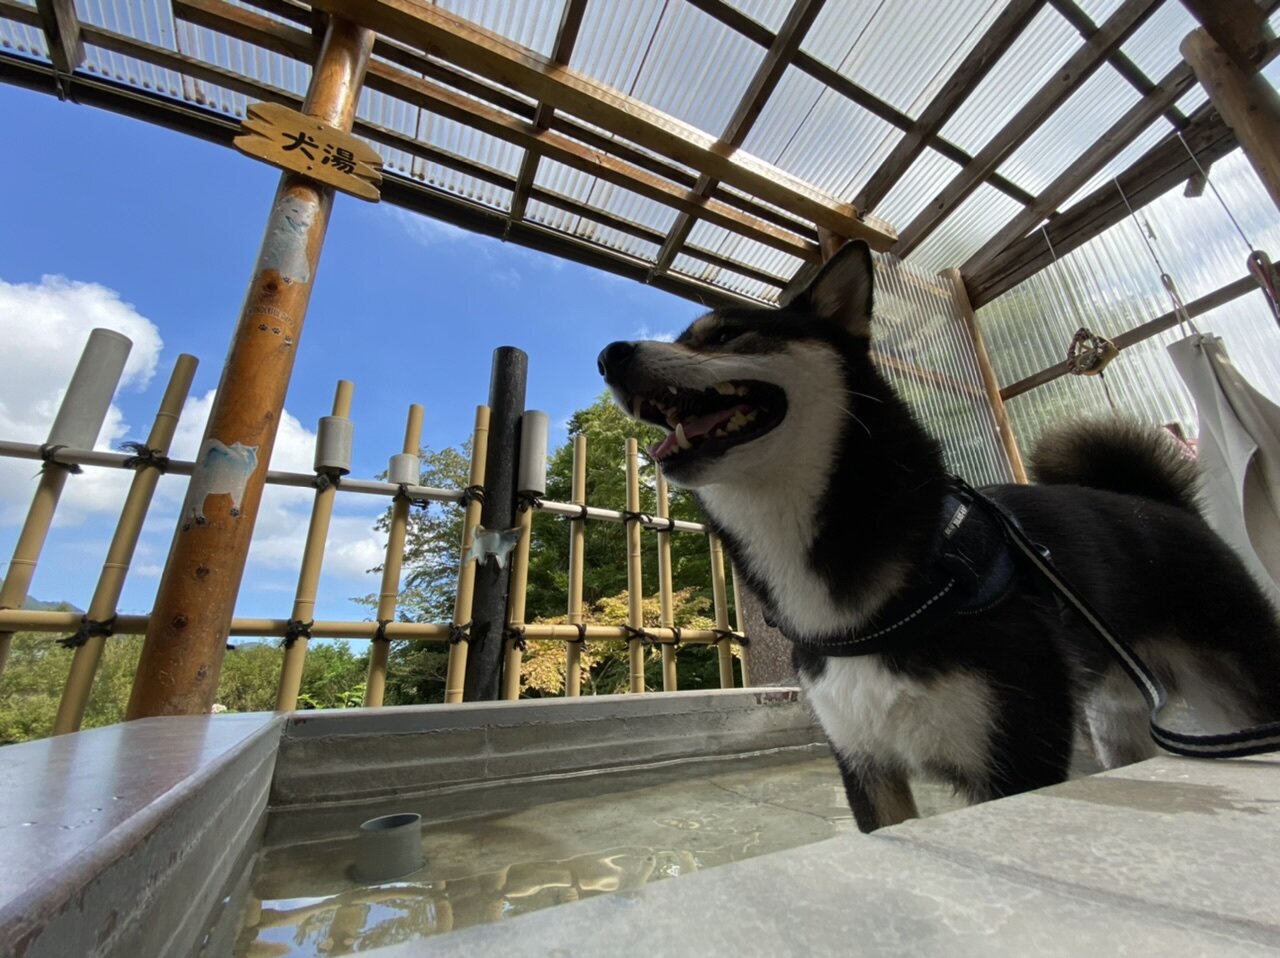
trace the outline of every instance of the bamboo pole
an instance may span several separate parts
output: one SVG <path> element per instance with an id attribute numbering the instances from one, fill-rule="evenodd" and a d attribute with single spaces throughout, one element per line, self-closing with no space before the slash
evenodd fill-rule
<path id="1" fill-rule="evenodd" d="M 519 514 L 520 537 L 515 550 L 512 562 L 507 611 L 507 626 L 510 633 L 524 627 L 531 536 L 534 508 L 522 503 Z M 519 699 L 522 650 L 513 633 L 505 639 L 505 646 L 501 698 L 508 700 Z"/>
<path id="2" fill-rule="evenodd" d="M 963 323 L 964 328 L 974 348 L 977 363 L 1002 445 L 1007 457 L 1012 474 L 1018 483 L 1027 484 L 1028 478 L 995 372 L 968 296 L 968 291 L 959 269 L 951 268 L 942 271 L 941 276 L 950 283 L 956 305 Z"/>
<path id="3" fill-rule="evenodd" d="M 337 489 L 335 482 L 329 482 L 316 490 L 312 508 L 291 618 L 298 622 L 313 622 L 318 586 Z M 296 636 L 285 648 L 275 707 L 276 711 L 292 711 L 296 709 L 309 637 L 305 634 Z M 337 385 L 331 413 L 333 417 L 349 418 L 354 387 L 350 381 L 342 380 Z"/>
<path id="4" fill-rule="evenodd" d="M 208 713 L 215 695 L 228 632 L 256 520 L 270 460 L 334 197 L 334 190 L 300 174 L 286 172 L 281 176 L 242 310 L 226 360 L 183 511 L 177 524 L 126 714 L 127 719 L 166 714 Z M 302 111 L 340 131 L 350 132 L 374 39 L 372 30 L 330 17 Z"/>
<path id="5" fill-rule="evenodd" d="M 642 630 L 644 626 L 643 615 L 643 593 L 641 527 L 637 519 L 626 523 L 627 539 L 628 624 L 631 629 Z M 638 445 L 636 438 L 628 438 L 626 442 L 627 512 L 635 516 L 640 510 Z M 645 691 L 644 661 L 644 649 L 641 639 L 633 635 L 628 641 L 630 668 L 630 693 L 640 693 Z"/>
<path id="6" fill-rule="evenodd" d="M 734 688 L 732 642 L 724 633 L 729 632 L 729 624 L 726 591 L 726 581 L 723 551 L 719 538 L 713 534 L 709 534 L 713 599 L 716 628 L 721 633 L 721 641 L 717 643 L 717 648 L 721 688 Z"/>
<path id="7" fill-rule="evenodd" d="M 744 622 L 743 603 L 742 598 L 744 594 L 735 563 L 731 568 L 731 572 L 734 596 L 735 629 L 741 635 L 745 635 Z M 750 656 L 744 652 L 739 659 L 743 687 L 748 688 L 752 686 L 748 664 Z"/>
<path id="8" fill-rule="evenodd" d="M 660 612 L 660 627 L 674 630 L 673 577 L 670 532 L 658 531 L 658 557 Z M 661 647 L 663 678 L 663 690 L 669 692 L 677 690 L 678 682 L 677 673 L 676 650 L 673 644 L 664 643 Z M 656 484 L 657 501 L 656 512 L 658 518 L 667 518 L 669 514 L 669 495 L 667 483 L 660 467 L 658 466 Z"/>
<path id="9" fill-rule="evenodd" d="M 1254 70 L 1246 71 L 1202 28 L 1185 36 L 1180 48 L 1184 58 L 1191 67 L 1222 118 L 1235 135 L 1242 149 L 1276 206 L 1280 208 L 1280 96 L 1266 78 Z"/>
<path id="10" fill-rule="evenodd" d="M 585 518 L 575 518 L 570 521 L 569 570 L 567 621 L 572 628 L 582 627 L 584 618 L 583 607 L 584 556 L 585 546 Z M 578 435 L 573 438 L 571 500 L 574 505 L 585 506 L 586 490 L 586 436 Z M 566 669 L 565 692 L 568 697 L 580 696 L 582 642 L 570 642 L 566 647 Z"/>
<path id="11" fill-rule="evenodd" d="M 409 498 L 402 496 L 393 500 L 391 517 L 376 614 L 377 621 L 384 626 L 395 618 L 410 506 Z M 383 703 L 390 647 L 390 640 L 383 630 L 382 640 L 375 640 L 370 651 L 369 666 L 363 705 L 367 707 L 380 707 Z M 409 409 L 401 454 L 416 457 L 420 450 L 423 408 L 420 404 L 412 404 Z"/>
<path id="12" fill-rule="evenodd" d="M 475 580 L 476 560 L 468 557 L 474 541 L 475 530 L 479 524 L 482 505 L 480 498 L 472 497 L 466 505 L 461 541 L 458 582 L 456 590 L 453 623 L 460 628 L 469 628 Z M 462 702 L 468 649 L 465 632 L 459 632 L 455 642 L 451 639 L 446 680 L 445 703 Z M 485 479 L 485 464 L 488 441 L 489 407 L 477 406 L 473 434 L 469 485 L 473 487 L 483 487 Z"/>
<path id="13" fill-rule="evenodd" d="M 65 485 L 68 469 L 51 463 L 43 469 L 22 529 L 17 540 L 0 595 L 0 608 L 19 608 L 25 600 L 60 497 Z M 12 632 L 0 633 L 0 675 L 3 674 L 11 646 Z"/>
<path id="14" fill-rule="evenodd" d="M 137 469 L 128 492 L 93 595 L 84 618 L 94 622 L 107 622 L 115 617 L 118 603 L 145 518 L 161 473 L 160 469 L 144 466 Z M 81 726 L 95 674 L 99 666 L 108 636 L 94 633 L 75 651 L 53 726 L 53 735 L 76 732 Z M 146 447 L 158 456 L 167 454 L 199 361 L 191 355 L 183 354 L 178 357 L 146 441 Z"/>

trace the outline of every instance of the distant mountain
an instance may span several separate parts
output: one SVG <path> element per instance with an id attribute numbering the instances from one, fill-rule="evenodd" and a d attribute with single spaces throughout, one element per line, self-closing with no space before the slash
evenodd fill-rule
<path id="1" fill-rule="evenodd" d="M 43 601 L 28 595 L 22 606 L 23 610 L 54 611 L 70 611 L 79 613 L 83 613 L 83 610 L 67 602 L 60 601 L 56 602 Z"/>

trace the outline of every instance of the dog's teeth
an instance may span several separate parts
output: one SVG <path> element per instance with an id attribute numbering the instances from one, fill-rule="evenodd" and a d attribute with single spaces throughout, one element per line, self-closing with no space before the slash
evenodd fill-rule
<path id="1" fill-rule="evenodd" d="M 673 395 L 678 395 L 678 388 L 672 385 L 668 385 L 668 391 Z"/>
<path id="2" fill-rule="evenodd" d="M 744 422 L 752 422 L 757 418 L 759 414 L 759 410 L 753 410 L 744 416 Z"/>
<path id="3" fill-rule="evenodd" d="M 682 449 L 692 449 L 692 442 L 686 437 L 684 430 L 683 423 L 677 423 L 675 429 L 675 434 L 678 446 Z"/>
<path id="4" fill-rule="evenodd" d="M 745 396 L 749 393 L 747 387 L 743 386 L 738 386 L 735 391 L 737 396 Z"/>
<path id="5" fill-rule="evenodd" d="M 642 418 L 642 414 L 644 401 L 639 396 L 633 399 L 631 412 L 633 417 L 638 419 Z"/>
<path id="6" fill-rule="evenodd" d="M 724 437 L 728 435 L 728 431 L 725 427 L 720 427 L 713 431 L 712 436 L 715 437 Z"/>
<path id="7" fill-rule="evenodd" d="M 734 386 L 729 383 L 726 382 L 717 384 L 713 387 L 716 392 L 722 395 L 736 395 L 737 392 Z"/>

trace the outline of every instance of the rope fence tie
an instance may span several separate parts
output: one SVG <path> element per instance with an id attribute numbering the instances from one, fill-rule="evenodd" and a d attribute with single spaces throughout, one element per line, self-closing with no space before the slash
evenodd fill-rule
<path id="1" fill-rule="evenodd" d="M 289 649 L 293 647 L 298 638 L 311 639 L 314 620 L 291 619 L 287 621 L 284 636 L 280 646 L 285 649 Z"/>
<path id="2" fill-rule="evenodd" d="M 44 470 L 53 465 L 59 466 L 72 474 L 79 475 L 84 471 L 78 464 L 65 464 L 57 462 L 55 458 L 59 451 L 68 448 L 65 444 L 42 444 L 39 448 L 39 454 L 44 463 Z"/>
<path id="3" fill-rule="evenodd" d="M 485 488 L 481 485 L 470 485 L 463 489 L 461 494 L 460 503 L 465 510 L 473 501 L 484 504 L 486 500 L 486 495 Z"/>
<path id="4" fill-rule="evenodd" d="M 648 647 L 659 643 L 657 637 L 640 627 L 636 627 L 628 625 L 623 625 L 622 628 L 626 634 L 629 641 L 638 639 L 643 647 Z"/>
<path id="5" fill-rule="evenodd" d="M 386 633 L 386 627 L 394 620 L 390 619 L 378 619 L 377 626 L 372 637 L 372 642 L 382 642 L 389 643 L 390 639 Z"/>
<path id="6" fill-rule="evenodd" d="M 585 521 L 588 517 L 588 507 L 584 504 L 577 504 L 578 514 L 574 514 L 560 515 L 559 518 L 566 521 Z"/>
<path id="7" fill-rule="evenodd" d="M 513 648 L 523 653 L 527 651 L 527 644 L 525 628 L 522 626 L 508 626 L 504 631 L 505 638 L 511 641 Z"/>
<path id="8" fill-rule="evenodd" d="M 73 649 L 83 647 L 92 637 L 109 637 L 113 635 L 116 621 L 115 614 L 105 620 L 92 620 L 86 615 L 81 618 L 80 626 L 74 634 L 57 640 L 57 644 L 65 648 Z"/>
<path id="9" fill-rule="evenodd" d="M 564 640 L 568 643 L 581 645 L 585 650 L 587 640 L 587 627 L 585 623 L 579 623 L 575 625 L 571 624 L 571 627 L 575 628 L 578 634 L 576 638 Z"/>
<path id="10" fill-rule="evenodd" d="M 131 441 L 121 444 L 121 450 L 133 453 L 121 463 L 125 468 L 134 469 L 139 469 L 147 467 L 154 468 L 163 475 L 168 471 L 170 464 L 170 458 L 159 450 L 148 447 L 145 443 Z"/>
<path id="11" fill-rule="evenodd" d="M 460 625 L 454 623 L 450 623 L 448 629 L 448 644 L 455 645 L 464 641 L 469 643 L 470 639 L 470 635 L 471 621 Z"/>
<path id="12" fill-rule="evenodd" d="M 541 495 L 533 492 L 518 492 L 516 498 L 518 511 L 522 513 L 532 509 L 537 510 L 543 508 L 543 499 Z"/>
<path id="13" fill-rule="evenodd" d="M 317 492 L 323 492 L 331 487 L 335 489 L 340 488 L 341 478 L 337 473 L 318 472 L 312 484 Z"/>

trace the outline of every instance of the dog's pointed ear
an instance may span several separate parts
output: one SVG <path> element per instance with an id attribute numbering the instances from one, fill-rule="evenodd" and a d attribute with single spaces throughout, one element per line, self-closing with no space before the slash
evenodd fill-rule
<path id="1" fill-rule="evenodd" d="M 823 319 L 840 324 L 849 332 L 857 336 L 870 337 L 874 282 L 873 264 L 870 248 L 861 240 L 846 243 L 822 268 L 806 289 L 792 300 L 791 308 L 805 310 Z"/>

